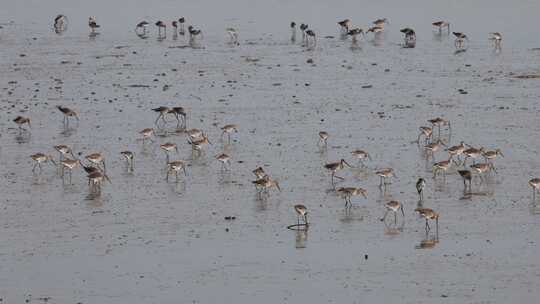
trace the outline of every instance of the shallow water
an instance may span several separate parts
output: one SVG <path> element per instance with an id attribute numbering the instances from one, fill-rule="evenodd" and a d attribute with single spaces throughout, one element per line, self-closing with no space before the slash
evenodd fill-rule
<path id="1" fill-rule="evenodd" d="M 516 75 L 539 74 L 540 37 L 532 22 L 540 6 L 535 2 L 476 1 L 442 5 L 424 1 L 398 6 L 390 0 L 371 4 L 343 1 L 341 6 L 324 2 L 234 1 L 217 9 L 210 1 L 111 2 L 97 1 L 75 5 L 65 1 L 11 1 L 1 13 L 0 60 L 0 153 L 2 206 L 0 214 L 0 294 L 4 302 L 33 301 L 122 303 L 144 300 L 151 303 L 306 302 L 360 303 L 377 301 L 403 303 L 462 302 L 480 303 L 533 302 L 538 297 L 540 269 L 537 245 L 540 207 L 533 205 L 527 180 L 539 175 L 538 156 L 539 107 L 539 79 L 516 79 Z M 439 115 L 452 121 L 450 145 L 462 141 L 491 149 L 500 148 L 506 157 L 495 160 L 498 174 L 492 173 L 485 184 L 472 183 L 474 195 L 464 198 L 462 181 L 453 168 L 446 178 L 432 178 L 431 167 L 415 143 L 419 126 Z M 180 152 L 172 158 L 191 159 L 191 150 L 183 133 L 175 133 L 171 116 L 166 135 L 143 147 L 137 131 L 154 125 L 156 114 L 148 109 L 163 105 L 187 107 L 189 127 L 205 129 L 213 143 L 203 157 L 189 162 L 188 175 L 177 184 L 165 181 L 165 157 L 158 143 L 177 142 Z M 69 144 L 82 156 L 98 151 L 105 153 L 111 184 L 105 184 L 100 197 L 91 196 L 83 170 L 74 170 L 72 185 L 63 183 L 55 168 L 45 164 L 41 175 L 32 175 L 30 153 L 53 153 L 55 144 Z M 198 48 L 188 48 L 186 39 L 156 41 L 155 27 L 150 28 L 151 37 L 143 40 L 134 35 L 131 27 L 143 18 L 171 20 L 173 11 L 190 18 L 206 32 Z M 343 200 L 336 195 L 322 164 L 344 158 L 355 164 L 349 152 L 359 147 L 368 150 L 373 158 L 367 170 L 349 169 L 338 173 L 347 179 L 338 185 L 366 187 L 369 199 L 354 197 L 351 213 L 344 212 Z M 339 40 L 336 21 L 347 17 L 361 21 L 360 27 L 381 16 L 391 21 L 378 46 L 369 37 L 351 50 L 351 42 Z M 425 238 L 424 221 L 413 214 L 418 202 L 414 184 L 421 175 L 428 181 L 424 205 L 440 213 L 439 242 L 432 248 L 418 249 Z M 453 38 L 433 34 L 430 23 L 439 17 L 451 20 L 453 30 L 465 31 L 472 39 L 466 52 L 454 55 Z M 289 42 L 289 20 L 310 23 L 319 35 L 317 47 L 311 50 Z M 281 183 L 282 193 L 272 190 L 267 200 L 258 200 L 251 170 L 260 165 Z M 285 229 L 297 221 L 292 205 L 301 203 L 308 206 L 311 224 L 306 234 Z M 393 166 L 398 176 L 384 193 L 378 189 L 379 180 L 370 169 Z M 379 222 L 386 202 L 394 198 L 405 204 L 405 218 L 389 216 L 386 224 Z M 66 131 L 56 104 L 78 109 L 82 121 Z M 418 37 L 416 49 L 401 49 L 400 26 L 415 27 Z M 61 11 L 70 18 L 69 30 L 59 37 L 50 30 L 52 17 Z M 241 126 L 231 145 L 224 148 L 219 127 L 231 122 Z M 11 120 L 21 114 L 32 118 L 31 136 L 19 134 Z M 240 31 L 240 47 L 228 46 L 223 28 L 233 25 Z M 135 172 L 128 175 L 119 152 L 128 149 L 135 152 Z M 225 150 L 232 155 L 231 172 L 222 172 L 214 156 Z M 489 31 L 503 32 L 502 50 L 495 53 L 486 37 Z M 86 23 L 89 14 L 97 16 L 101 34 L 89 40 Z M 322 153 L 317 145 L 319 130 L 330 132 L 329 148 Z M 436 161 L 444 160 L 447 154 L 438 151 Z M 427 238 L 434 239 L 434 228 Z"/>

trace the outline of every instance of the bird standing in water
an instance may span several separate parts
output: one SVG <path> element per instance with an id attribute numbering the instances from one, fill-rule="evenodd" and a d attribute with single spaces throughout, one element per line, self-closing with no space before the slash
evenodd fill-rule
<path id="1" fill-rule="evenodd" d="M 423 192 L 425 188 L 426 184 L 425 180 L 423 178 L 419 178 L 417 182 L 416 183 L 416 189 L 418 193 L 420 202 L 421 201 L 423 201 Z"/>

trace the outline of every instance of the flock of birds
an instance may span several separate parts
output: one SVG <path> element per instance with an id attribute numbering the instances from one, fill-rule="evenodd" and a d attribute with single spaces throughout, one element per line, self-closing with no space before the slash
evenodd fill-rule
<path id="1" fill-rule="evenodd" d="M 449 120 L 439 117 L 428 120 L 430 126 L 421 126 L 419 135 L 416 141 L 425 152 L 427 160 L 432 159 L 433 179 L 439 178 L 442 174 L 444 179 L 451 166 L 459 167 L 457 171 L 463 180 L 465 193 L 471 195 L 473 179 L 476 175 L 482 184 L 485 180 L 485 176 L 491 172 L 497 173 L 494 162 L 498 156 L 504 156 L 500 149 L 490 150 L 474 147 L 463 142 L 455 146 L 447 147 L 441 134 L 441 129 L 446 127 L 451 134 L 451 125 Z M 99 152 L 91 153 L 84 157 L 84 162 L 75 155 L 71 147 L 61 144 L 53 147 L 59 154 L 57 162 L 51 154 L 39 152 L 30 156 L 35 163 L 31 171 L 39 175 L 43 169 L 42 164 L 51 162 L 54 166 L 60 166 L 62 180 L 66 180 L 65 170 L 68 170 L 69 183 L 72 183 L 72 171 L 81 166 L 87 174 L 90 191 L 99 195 L 104 181 L 111 182 L 106 172 L 105 155 Z M 162 130 L 169 122 L 166 117 L 173 116 L 176 121 L 176 129 L 187 134 L 187 142 L 192 146 L 192 158 L 200 157 L 211 143 L 206 133 L 200 129 L 187 129 L 187 113 L 185 107 L 172 107 L 163 106 L 152 109 L 158 115 L 154 123 L 157 129 Z M 336 162 L 327 163 L 322 167 L 329 172 L 333 189 L 345 202 L 345 210 L 351 209 L 353 197 L 360 196 L 367 198 L 368 190 L 357 187 L 337 187 L 336 180 L 345 180 L 336 174 L 347 167 L 353 168 L 344 158 Z M 181 174 L 187 175 L 186 168 L 189 162 L 185 160 L 171 160 L 171 153 L 178 152 L 177 144 L 170 142 L 158 145 L 165 155 L 167 172 L 166 180 L 169 181 L 169 175 L 174 174 L 177 183 Z M 281 191 L 278 181 L 265 172 L 261 166 L 252 171 L 255 177 L 252 182 L 261 199 L 270 195 L 270 190 L 274 188 Z M 357 36 L 366 33 L 372 33 L 376 35 L 384 30 L 388 19 L 379 19 L 373 22 L 374 26 L 365 31 L 353 26 L 349 18 L 338 22 L 343 35 L 352 37 L 353 42 L 357 41 Z M 439 213 L 429 208 L 425 208 L 420 204 L 415 210 L 425 221 L 426 235 L 430 229 L 429 220 L 435 221 L 438 241 L 438 225 Z M 288 227 L 296 229 L 308 229 L 308 208 L 304 205 L 299 204 L 294 206 L 297 217 L 297 224 Z M 393 168 L 381 168 L 372 173 L 380 178 L 379 186 L 383 192 L 389 184 L 389 180 L 397 176 Z M 393 200 L 385 204 L 386 211 L 380 220 L 385 222 L 389 212 L 393 213 L 395 225 L 399 212 L 404 218 L 405 214 L 402 202 Z M 79 114 L 69 107 L 57 106 L 64 119 L 63 124 L 67 127 L 73 119 L 79 122 Z M 365 162 L 372 159 L 367 151 L 359 149 L 351 152 L 351 156 L 357 160 L 359 168 L 367 168 Z M 316 44 L 316 33 L 305 24 L 300 24 L 302 39 L 308 44 Z M 155 128 L 147 128 L 138 132 L 143 145 L 154 144 Z M 12 121 L 17 125 L 21 134 L 25 132 L 29 133 L 31 128 L 31 118 L 19 116 Z M 230 144 L 232 134 L 239 131 L 239 125 L 229 124 L 221 127 L 223 140 Z M 409 28 L 405 28 L 401 30 L 405 35 L 405 44 L 411 46 L 416 42 L 415 30 Z M 133 171 L 135 155 L 132 151 L 120 151 L 126 162 L 128 171 Z M 67 17 L 59 15 L 54 19 L 54 27 L 57 32 L 67 29 Z M 224 171 L 229 169 L 231 156 L 224 152 L 214 156 L 220 162 Z M 172 22 L 175 34 L 184 35 L 185 18 L 181 18 Z M 425 178 L 419 178 L 415 185 L 420 202 L 424 201 Z M 318 145 L 323 149 L 327 148 L 330 136 L 328 132 L 320 131 Z M 467 37 L 464 33 L 452 32 L 456 37 L 455 48 L 463 48 Z M 135 28 L 137 35 L 146 36 L 149 22 L 141 21 Z M 533 191 L 533 202 L 540 187 L 540 178 L 535 178 L 528 181 Z M 441 33 L 445 27 L 450 34 L 450 23 L 446 21 L 438 21 L 432 23 Z M 161 21 L 156 21 L 159 37 L 165 37 L 167 25 Z M 88 24 L 93 34 L 101 27 L 94 17 L 90 17 Z M 191 39 L 202 36 L 202 32 L 190 25 L 187 30 Z M 448 153 L 446 160 L 435 162 L 435 154 L 444 149 Z M 236 29 L 227 29 L 233 43 L 238 43 L 238 35 Z M 502 39 L 500 33 L 492 33 L 491 38 L 498 47 Z M 292 40 L 296 40 L 296 23 L 292 22 L 290 26 L 292 30 Z M 468 159 L 474 162 L 467 167 Z M 475 162 L 480 158 L 484 158 L 483 162 Z M 23 127 L 28 124 L 28 129 Z"/>
<path id="2" fill-rule="evenodd" d="M 385 25 L 389 23 L 386 17 L 373 21 L 373 25 L 366 30 L 354 26 L 351 20 L 347 19 L 337 22 L 340 28 L 342 40 L 350 36 L 352 37 L 352 43 L 357 44 L 359 35 L 364 35 L 372 32 L 376 40 L 385 29 Z M 315 31 L 309 28 L 308 24 L 301 23 L 299 27 L 302 35 L 302 41 L 308 47 L 316 45 L 317 40 Z M 416 34 L 413 28 L 406 27 L 399 30 L 405 35 L 404 40 L 404 47 L 410 48 L 414 48 L 416 44 Z M 170 24 L 173 30 L 173 39 L 177 39 L 178 35 L 184 36 L 186 34 L 185 27 L 186 18 L 182 17 L 177 20 L 172 21 Z M 464 51 L 466 46 L 465 42 L 469 40 L 467 35 L 462 32 L 451 32 L 455 37 L 454 45 L 458 51 Z M 54 29 L 56 33 L 61 33 L 67 30 L 68 20 L 65 15 L 60 14 L 54 20 Z M 135 33 L 142 38 L 147 38 L 149 33 L 147 29 L 152 23 L 144 20 L 136 24 Z M 167 23 L 161 20 L 159 20 L 154 23 L 158 30 L 158 39 L 162 40 L 166 38 Z M 187 28 L 190 43 L 194 43 L 196 38 L 200 36 L 202 39 L 202 31 L 189 24 Z M 439 34 L 443 34 L 443 29 L 446 28 L 446 33 L 450 35 L 450 22 L 441 20 L 431 24 L 438 29 Z M 501 46 L 502 36 L 500 32 L 489 33 L 489 40 L 493 41 L 496 50 L 500 50 Z M 239 45 L 238 32 L 235 28 L 229 27 L 225 29 L 230 37 L 230 44 Z M 94 36 L 98 34 L 97 30 L 100 26 L 96 21 L 95 17 L 89 17 L 88 25 L 91 31 L 90 35 Z M 290 23 L 291 32 L 291 40 L 294 44 L 297 34 L 297 25 L 294 21 Z"/>

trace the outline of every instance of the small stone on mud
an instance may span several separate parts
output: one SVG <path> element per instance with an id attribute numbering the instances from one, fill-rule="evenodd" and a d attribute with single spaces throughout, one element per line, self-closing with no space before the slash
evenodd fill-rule
<path id="1" fill-rule="evenodd" d="M 314 62 L 312 58 L 310 58 L 305 62 L 312 64 Z"/>

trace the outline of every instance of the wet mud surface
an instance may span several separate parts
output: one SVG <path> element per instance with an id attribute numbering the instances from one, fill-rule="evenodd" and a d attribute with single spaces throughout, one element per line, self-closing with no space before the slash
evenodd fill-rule
<path id="1" fill-rule="evenodd" d="M 192 48 L 184 37 L 156 41 L 154 26 L 148 39 L 139 39 L 130 29 L 139 19 L 157 20 L 135 7 L 119 21 L 102 7 L 91 14 L 103 13 L 101 35 L 88 37 L 85 8 L 71 8 L 70 29 L 58 36 L 47 27 L 52 19 L 35 12 L 2 13 L 0 68 L 0 240 L 0 293 L 3 302 L 110 303 L 146 302 L 151 303 L 366 303 L 480 303 L 535 302 L 540 294 L 539 224 L 540 202 L 533 203 L 528 180 L 540 175 L 538 152 L 540 76 L 540 43 L 512 28 L 517 19 L 486 18 L 508 37 L 496 53 L 487 39 L 488 26 L 473 27 L 468 51 L 454 54 L 453 38 L 431 32 L 431 19 L 417 12 L 404 17 L 395 6 L 386 15 L 392 22 L 377 42 L 370 36 L 352 48 L 350 40 L 341 41 L 333 19 L 340 20 L 342 12 L 317 23 L 318 10 L 309 21 L 321 32 L 316 47 L 309 49 L 289 42 L 288 21 L 303 22 L 289 12 L 278 17 L 279 29 L 261 10 L 254 14 L 262 19 L 259 27 L 254 18 L 239 18 L 249 11 L 239 0 L 231 5 L 242 8 L 233 20 L 231 8 L 224 8 L 225 16 L 210 22 L 207 36 Z M 500 148 L 505 156 L 495 159 L 496 173 L 491 172 L 483 183 L 474 179 L 472 194 L 464 194 L 462 181 L 454 166 L 445 177 L 433 178 L 432 163 L 416 140 L 419 127 L 438 115 L 451 120 L 452 130 L 442 129 L 442 138 L 448 146 L 463 142 L 488 149 Z M 100 196 L 90 191 L 84 170 L 74 169 L 72 183 L 61 178 L 57 168 L 44 163 L 42 173 L 33 175 L 30 155 L 41 151 L 58 157 L 53 145 L 70 144 L 78 158 L 97 151 L 104 154 L 110 183 L 104 183 Z M 204 129 L 212 143 L 200 157 L 194 157 L 185 133 L 177 130 L 173 116 L 155 125 L 157 115 L 149 109 L 161 106 L 184 106 L 188 113 L 187 127 Z M 368 198 L 353 196 L 351 210 L 344 209 L 344 200 L 336 194 L 323 164 L 343 158 L 356 167 L 340 170 L 337 185 L 367 188 Z M 413 212 L 419 203 L 414 183 L 423 176 L 427 183 L 423 205 L 440 213 L 438 242 L 434 227 L 426 236 L 425 221 Z M 167 181 L 165 155 L 158 144 L 175 142 L 180 150 L 170 158 L 188 160 L 187 175 Z M 261 198 L 251 183 L 258 165 L 279 182 L 281 189 Z M 416 49 L 405 49 L 398 31 L 404 20 L 413 20 L 419 37 Z M 286 229 L 297 221 L 293 206 L 302 202 L 309 210 L 310 229 Z M 78 110 L 81 121 L 65 127 L 57 104 Z M 397 177 L 382 191 L 375 169 L 394 167 Z M 389 214 L 385 222 L 379 221 L 390 199 L 403 203 L 405 216 Z M 240 33 L 240 46 L 226 44 L 225 23 L 237 26 Z M 32 118 L 31 133 L 20 133 L 12 121 L 18 114 Z M 370 152 L 372 159 L 362 169 L 349 153 L 358 148 Z M 230 144 L 221 139 L 221 126 L 232 123 L 240 125 Z M 138 132 L 146 127 L 156 129 L 155 142 L 143 144 Z M 224 171 L 214 157 L 223 151 L 232 156 L 230 170 Z M 134 171 L 129 173 L 119 151 L 135 152 Z M 318 144 L 318 131 L 330 133 L 326 150 Z M 165 16 L 173 4 L 165 2 L 156 12 Z M 447 160 L 446 151 L 435 152 L 435 161 Z M 364 13 L 365 25 L 381 10 Z M 454 22 L 470 25 L 469 12 Z M 272 1 L 262 6 L 278 15 Z M 196 12 L 200 27 L 204 26 L 203 12 Z M 53 16 L 58 11 L 43 7 L 43 12 Z M 511 10 L 508 14 L 526 13 L 524 8 Z M 493 11 L 499 13 L 505 8 L 497 4 Z M 427 12 L 439 15 L 432 6 Z M 18 4 L 7 5 L 14 12 Z"/>

